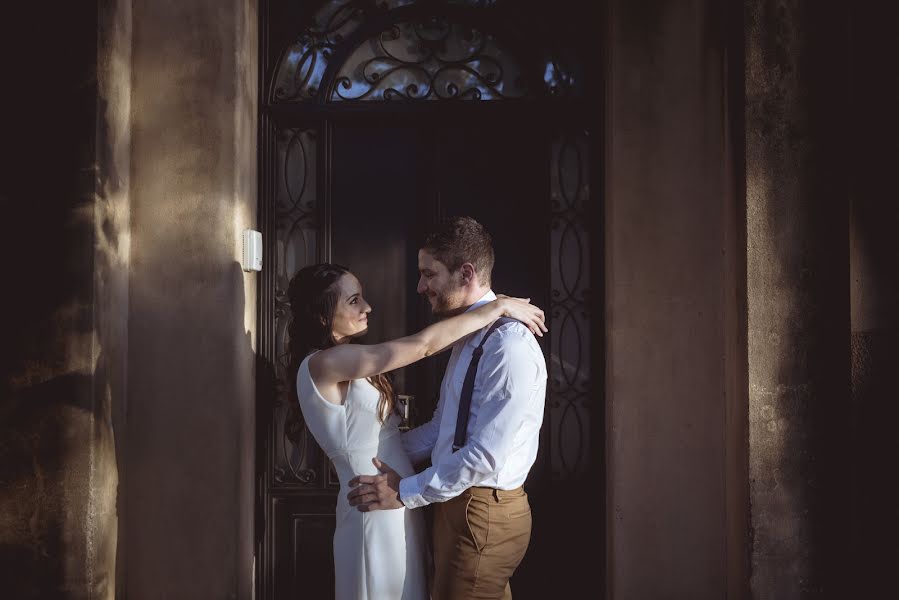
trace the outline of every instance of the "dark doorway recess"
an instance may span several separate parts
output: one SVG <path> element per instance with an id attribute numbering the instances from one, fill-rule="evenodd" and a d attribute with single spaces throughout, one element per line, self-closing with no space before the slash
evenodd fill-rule
<path id="1" fill-rule="evenodd" d="M 360 277 L 373 310 L 368 341 L 388 339 L 422 328 L 430 318 L 426 303 L 415 294 L 417 250 L 421 232 L 448 215 L 471 215 L 483 223 L 493 235 L 497 257 L 493 288 L 502 293 L 530 297 L 548 311 L 551 334 L 541 342 L 551 371 L 540 453 L 526 485 L 534 510 L 534 531 L 529 552 L 512 582 L 516 599 L 605 587 L 605 518 L 604 451 L 601 160 L 601 24 L 596 8 L 577 3 L 352 1 L 304 2 L 267 1 L 261 7 L 260 223 L 266 246 L 260 293 L 257 576 L 259 598 L 326 598 L 333 594 L 332 536 L 338 479 L 309 434 L 284 430 L 287 407 L 285 339 L 289 309 L 284 292 L 291 274 L 305 265 L 325 260 L 347 265 Z M 438 356 L 394 374 L 398 393 L 414 396 L 411 427 L 431 418 L 444 362 Z"/>

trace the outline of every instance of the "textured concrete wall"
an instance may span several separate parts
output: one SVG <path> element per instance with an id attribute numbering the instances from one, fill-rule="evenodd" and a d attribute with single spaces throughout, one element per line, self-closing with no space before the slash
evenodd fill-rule
<path id="1" fill-rule="evenodd" d="M 142 0 L 133 5 L 133 53 L 131 191 L 131 265 L 128 354 L 127 471 L 125 490 L 125 593 L 128 598 L 250 598 L 252 587 L 254 491 L 254 367 L 255 275 L 242 274 L 238 263 L 240 230 L 253 225 L 256 214 L 256 2 L 208 0 L 193 2 Z"/>
<path id="2" fill-rule="evenodd" d="M 848 561 L 849 438 L 847 429 L 849 393 L 848 190 L 846 159 L 848 21 L 846 13 L 827 3 L 758 0 L 746 3 L 746 173 L 747 199 L 750 405 L 750 479 L 753 535 L 751 588 L 755 598 L 857 597 L 844 594 Z"/>
<path id="3" fill-rule="evenodd" d="M 895 58 L 899 53 L 899 8 L 896 4 L 868 0 L 852 4 L 851 23 L 851 113 L 854 117 L 851 135 L 851 226 L 850 230 L 852 389 L 851 440 L 848 445 L 853 461 L 851 519 L 853 530 L 852 546 L 855 597 L 887 597 L 894 586 L 895 567 L 899 562 L 899 510 L 899 480 L 893 474 L 899 461 L 899 445 L 896 441 L 896 425 L 899 421 L 899 370 L 895 367 L 899 352 L 899 254 L 894 243 L 899 226 L 899 205 L 895 200 L 895 167 L 899 160 L 899 81 L 895 68 Z"/>
<path id="4" fill-rule="evenodd" d="M 7 269 L 0 388 L 0 586 L 5 598 L 199 597 L 250 598 L 252 593 L 253 505 L 255 276 L 243 275 L 238 266 L 240 230 L 254 225 L 256 206 L 256 8 L 254 2 L 191 4 L 108 0 L 55 7 L 54 19 L 20 4 L 4 20 L 4 72 L 17 83 L 16 93 L 4 95 L 4 158 L 0 190 L 6 233 L 2 237 Z M 21 40 L 38 22 L 45 38 Z"/>
<path id="5" fill-rule="evenodd" d="M 642 598 L 736 598 L 745 595 L 747 575 L 745 369 L 740 347 L 743 250 L 740 241 L 740 202 L 731 146 L 732 130 L 727 75 L 732 43 L 739 53 L 739 35 L 731 36 L 730 4 L 713 1 L 611 2 L 609 56 L 606 222 L 608 489 L 609 597 L 622 600 Z"/>
<path id="6" fill-rule="evenodd" d="M 127 240 L 127 161 L 122 162 L 127 111 L 108 110 L 108 102 L 127 98 L 128 66 L 109 60 L 119 47 L 129 46 L 127 26 L 113 37 L 98 36 L 98 23 L 116 21 L 127 5 L 125 1 L 58 5 L 49 20 L 43 7 L 17 4 L 4 15 L 1 58 L 9 86 L 3 100 L 3 156 L 0 190 L 4 228 L 2 252 L 6 255 L 0 393 L 0 587 L 5 598 L 113 598 L 115 585 L 117 459 L 113 431 L 113 408 L 123 399 L 123 325 L 126 316 Z M 112 172 L 124 168 L 117 178 Z"/>
<path id="7" fill-rule="evenodd" d="M 86 515 L 90 532 L 87 578 L 93 583 L 90 598 L 114 598 L 122 583 L 118 575 L 122 563 L 117 560 L 121 503 L 118 496 L 124 468 L 122 440 L 127 399 L 128 292 L 130 239 L 130 173 L 131 17 L 131 0 L 105 0 L 99 4 L 98 19 L 95 198 L 94 209 L 95 252 L 94 269 L 94 320 L 98 347 L 93 391 L 95 407 L 94 434 L 90 469 L 90 502 Z"/>

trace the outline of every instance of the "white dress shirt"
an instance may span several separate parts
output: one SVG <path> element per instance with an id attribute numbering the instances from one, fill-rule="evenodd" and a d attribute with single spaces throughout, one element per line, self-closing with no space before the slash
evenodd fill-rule
<path id="1" fill-rule="evenodd" d="M 544 356 L 532 333 L 523 323 L 515 322 L 502 325 L 492 333 L 484 347 L 475 382 L 465 445 L 454 453 L 452 449 L 463 382 L 474 350 L 480 343 L 489 326 L 470 335 L 454 344 L 441 387 L 439 401 L 431 421 L 404 434 L 402 439 L 404 448 L 413 462 L 420 462 L 431 454 L 432 466 L 420 473 L 400 480 L 400 498 L 407 508 L 416 508 L 430 503 L 447 501 L 474 485 L 510 490 L 523 484 L 536 457 L 544 410 L 547 374 Z M 495 299 L 495 294 L 489 290 L 470 310 Z"/>

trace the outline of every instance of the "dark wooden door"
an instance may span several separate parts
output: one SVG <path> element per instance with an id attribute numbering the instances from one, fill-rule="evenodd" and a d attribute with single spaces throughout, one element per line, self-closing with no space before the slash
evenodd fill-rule
<path id="1" fill-rule="evenodd" d="M 354 120 L 333 125 L 329 133 L 329 208 L 328 212 L 330 260 L 349 267 L 361 280 L 366 297 L 373 307 L 366 343 L 390 339 L 416 331 L 431 321 L 430 309 L 417 292 L 417 251 L 424 232 L 444 216 L 469 215 L 483 223 L 492 234 L 497 258 L 493 288 L 500 293 L 529 297 L 549 310 L 549 243 L 550 209 L 546 201 L 549 185 L 549 143 L 532 130 L 525 140 L 516 134 L 516 123 L 431 123 L 401 119 L 377 123 Z M 306 435 L 298 445 L 313 458 L 297 461 L 313 472 L 311 481 L 277 494 L 271 516 L 274 520 L 272 569 L 275 597 L 329 597 L 333 587 L 332 536 L 337 485 L 332 470 Z M 414 396 L 413 426 L 429 419 L 435 406 L 446 357 L 435 357 L 394 373 L 397 392 Z M 287 452 L 296 453 L 289 440 L 283 443 Z"/>
<path id="2" fill-rule="evenodd" d="M 367 341 L 394 339 L 424 327 L 432 316 L 425 300 L 417 295 L 417 254 L 423 233 L 445 216 L 469 215 L 484 224 L 493 237 L 498 262 L 494 274 L 495 291 L 527 297 L 548 308 L 549 208 L 545 200 L 548 187 L 548 145 L 534 135 L 523 141 L 514 134 L 514 123 L 435 123 L 401 120 L 393 123 L 337 124 L 332 131 L 330 224 L 332 260 L 353 270 L 363 283 L 367 299 L 374 307 Z M 398 393 L 413 395 L 419 424 L 433 412 L 444 361 L 436 358 L 394 373 Z"/>
<path id="3" fill-rule="evenodd" d="M 446 216 L 469 215 L 481 221 L 493 235 L 496 254 L 493 287 L 497 292 L 529 297 L 547 310 L 551 335 L 540 341 L 549 366 L 548 395 L 538 457 L 526 484 L 534 512 L 534 530 L 528 554 L 513 580 L 516 599 L 566 595 L 587 585 L 603 590 L 605 505 L 603 462 L 601 214 L 597 133 L 602 104 L 585 102 L 580 78 L 559 66 L 549 47 L 561 44 L 576 62 L 589 54 L 570 45 L 568 24 L 587 23 L 576 16 L 583 4 L 572 3 L 548 20 L 535 3 L 525 12 L 522 4 L 431 2 L 378 3 L 348 0 L 313 3 L 262 2 L 263 90 L 260 123 L 260 220 L 267 263 L 260 280 L 259 321 L 257 596 L 267 599 L 332 597 L 334 508 L 339 487 L 335 471 L 306 430 L 290 428 L 285 347 L 289 307 L 284 293 L 291 275 L 305 265 L 328 260 L 346 265 L 357 274 L 374 309 L 366 342 L 391 339 L 419 329 L 431 320 L 429 305 L 415 294 L 420 233 Z M 398 393 L 414 396 L 411 426 L 428 420 L 434 410 L 446 355 L 421 362 L 394 374 Z"/>

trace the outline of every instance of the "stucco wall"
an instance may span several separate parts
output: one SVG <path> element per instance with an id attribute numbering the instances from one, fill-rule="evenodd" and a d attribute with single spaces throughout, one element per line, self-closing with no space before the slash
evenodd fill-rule
<path id="1" fill-rule="evenodd" d="M 116 21 L 126 2 L 64 4 L 54 7 L 54 19 L 47 19 L 44 7 L 16 4 L 4 15 L 1 54 L 8 86 L 3 99 L 4 131 L 0 194 L 4 226 L 2 252 L 6 257 L 0 395 L 0 588 L 5 598 L 112 598 L 115 590 L 117 460 L 113 429 L 113 409 L 122 397 L 127 251 L 127 167 L 121 142 L 126 112 L 107 110 L 107 100 L 127 98 L 127 66 L 107 61 L 116 46 L 127 46 L 127 27 L 109 37 L 98 36 L 98 23 Z M 124 175 L 117 177 L 112 172 L 124 168 Z M 33 35 L 38 22 L 41 35 Z"/>
<path id="2" fill-rule="evenodd" d="M 5 72 L 21 87 L 4 97 L 5 130 L 2 187 L 4 222 L 14 224 L 3 238 L 5 255 L 23 257 L 8 263 L 8 311 L 4 311 L 0 459 L 0 554 L 4 597 L 166 597 L 248 597 L 252 595 L 255 275 L 243 275 L 238 266 L 240 230 L 254 225 L 256 209 L 256 10 L 254 2 L 191 4 L 108 0 L 57 7 L 50 21 L 36 8 L 16 6 L 5 21 L 4 58 L 19 57 Z M 29 39 L 24 53 L 20 34 L 41 22 L 44 40 Z"/>
<path id="3" fill-rule="evenodd" d="M 846 444 L 849 391 L 848 193 L 847 94 L 848 21 L 846 11 L 829 4 L 759 0 L 746 3 L 746 174 L 747 196 L 750 408 L 750 482 L 753 536 L 751 584 L 754 598 L 845 597 L 848 551 L 849 451 Z"/>
<path id="4" fill-rule="evenodd" d="M 128 354 L 127 475 L 125 490 L 125 592 L 128 598 L 194 597 L 199 598 L 249 598 L 252 586 L 252 532 L 253 504 L 255 275 L 242 274 L 239 264 L 239 231 L 254 225 L 256 210 L 256 11 L 254 2 L 209 0 L 196 2 L 135 1 L 133 6 L 131 207 L 131 264 Z"/>
<path id="5" fill-rule="evenodd" d="M 606 185 L 606 243 L 609 598 L 739 598 L 746 586 L 745 413 L 745 374 L 739 346 L 741 281 L 740 208 L 731 152 L 731 105 L 726 76 L 730 57 L 731 23 L 730 5 L 712 1 L 632 3 L 612 0 L 610 19 Z"/>

